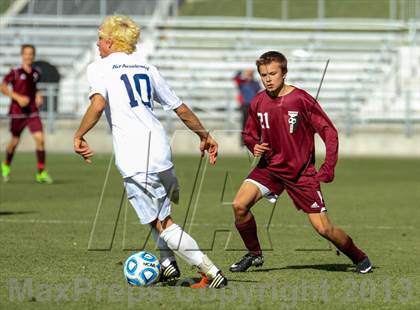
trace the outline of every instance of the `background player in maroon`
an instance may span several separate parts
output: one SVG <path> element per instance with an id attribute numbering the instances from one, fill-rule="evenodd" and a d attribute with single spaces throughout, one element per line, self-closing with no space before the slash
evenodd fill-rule
<path id="1" fill-rule="evenodd" d="M 264 261 L 258 239 L 256 222 L 250 210 L 253 205 L 263 197 L 275 200 L 285 189 L 297 208 L 308 214 L 309 221 L 319 234 L 330 241 L 356 264 L 356 272 L 367 273 L 372 269 L 369 259 L 365 253 L 355 246 L 351 238 L 341 229 L 333 225 L 327 215 L 320 187 L 320 182 L 331 182 L 334 177 L 334 169 L 337 162 L 338 146 L 338 137 L 336 129 L 316 100 L 303 90 L 284 83 L 287 72 L 287 60 L 284 55 L 278 52 L 267 52 L 256 61 L 257 68 L 266 90 L 262 91 L 255 96 L 250 106 L 248 119 L 243 135 L 244 143 L 255 156 L 261 156 L 257 166 L 242 184 L 234 200 L 233 205 L 236 226 L 249 252 L 241 260 L 230 267 L 231 272 L 245 271 L 251 266 L 261 266 Z M 317 172 L 315 165 L 314 133 L 319 133 L 326 147 L 325 161 Z"/>
<path id="2" fill-rule="evenodd" d="M 35 47 L 32 45 L 22 45 L 21 49 L 22 63 L 21 67 L 13 68 L 4 78 L 0 88 L 1 92 L 12 99 L 9 112 L 11 139 L 8 144 L 6 150 L 6 158 L 1 164 L 3 180 L 8 181 L 10 173 L 10 167 L 16 148 L 19 143 L 21 134 L 25 127 L 29 128 L 35 141 L 36 146 L 37 168 L 36 181 L 42 183 L 52 183 L 52 179 L 45 169 L 45 156 L 44 137 L 42 125 L 39 115 L 39 108 L 42 104 L 43 100 L 41 95 L 37 88 L 37 84 L 39 80 L 40 76 L 39 72 L 32 67 L 35 55 Z M 8 84 L 12 85 L 12 89 L 8 88 Z"/>

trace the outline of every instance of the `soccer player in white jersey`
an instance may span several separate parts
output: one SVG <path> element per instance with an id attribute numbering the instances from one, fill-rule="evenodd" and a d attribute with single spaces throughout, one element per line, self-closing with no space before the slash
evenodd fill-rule
<path id="1" fill-rule="evenodd" d="M 227 280 L 221 272 L 206 255 L 201 252 L 195 240 L 178 226 L 171 218 L 171 200 L 177 199 L 178 185 L 171 157 L 170 145 L 165 131 L 153 111 L 154 100 L 160 103 L 165 110 L 173 110 L 189 129 L 195 132 L 200 137 L 200 150 L 202 154 L 207 151 L 210 163 L 215 165 L 218 149 L 218 145 L 191 110 L 173 92 L 154 66 L 144 63 L 134 54 L 140 33 L 138 25 L 127 16 L 107 16 L 99 28 L 99 36 L 97 42 L 101 59 L 88 66 L 87 73 L 90 90 L 89 96 L 90 104 L 74 137 L 74 150 L 90 163 L 93 153 L 84 137 L 87 132 L 94 127 L 104 110 L 112 133 L 116 164 L 123 178 L 128 198 L 140 219 L 141 224 L 149 224 L 154 238 L 160 251 L 162 268 L 161 281 L 177 278 L 180 274 L 175 258 L 174 252 L 191 265 L 196 266 L 203 275 L 203 280 L 192 287 L 212 287 L 219 288 L 227 285 Z"/>

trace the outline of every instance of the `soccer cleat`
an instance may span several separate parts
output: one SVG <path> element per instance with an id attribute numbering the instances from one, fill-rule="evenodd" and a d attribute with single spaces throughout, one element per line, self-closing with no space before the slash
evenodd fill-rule
<path id="1" fill-rule="evenodd" d="M 363 274 L 369 273 L 372 269 L 372 265 L 368 257 L 366 255 L 366 257 L 362 259 L 358 264 L 357 262 L 356 270 L 354 270 L 358 273 Z"/>
<path id="2" fill-rule="evenodd" d="M 208 287 L 209 279 L 204 273 L 200 272 L 198 273 L 200 273 L 202 277 L 200 281 L 201 282 L 196 283 L 191 285 L 190 288 L 196 289 L 201 288 L 206 288 Z"/>
<path id="3" fill-rule="evenodd" d="M 221 271 L 219 271 L 214 278 L 210 280 L 208 276 L 203 273 L 199 272 L 202 276 L 202 278 L 199 282 L 192 285 L 190 287 L 194 289 L 203 288 L 222 288 L 226 286 L 227 286 L 228 282 L 227 278 L 223 275 Z"/>
<path id="4" fill-rule="evenodd" d="M 8 182 L 9 181 L 10 169 L 10 165 L 9 165 L 4 162 L 1 163 L 1 167 L 2 177 L 4 182 Z"/>
<path id="5" fill-rule="evenodd" d="M 264 259 L 262 255 L 253 255 L 249 253 L 247 253 L 240 261 L 230 266 L 229 270 L 232 272 L 245 272 L 249 267 L 253 266 L 258 267 L 263 265 L 264 261 Z"/>
<path id="6" fill-rule="evenodd" d="M 50 176 L 47 172 L 48 171 L 43 170 L 42 172 L 36 174 L 36 181 L 39 183 L 52 184 L 53 182 L 52 178 Z"/>
<path id="7" fill-rule="evenodd" d="M 210 288 L 222 288 L 226 286 L 227 286 L 228 282 L 227 278 L 223 275 L 221 271 L 219 271 L 216 276 L 211 281 L 208 286 Z"/>
<path id="8" fill-rule="evenodd" d="M 170 262 L 165 268 L 162 263 L 161 266 L 161 271 L 159 279 L 158 283 L 159 282 L 165 282 L 169 281 L 174 280 L 180 277 L 180 271 L 176 261 L 172 261 L 174 262 Z"/>

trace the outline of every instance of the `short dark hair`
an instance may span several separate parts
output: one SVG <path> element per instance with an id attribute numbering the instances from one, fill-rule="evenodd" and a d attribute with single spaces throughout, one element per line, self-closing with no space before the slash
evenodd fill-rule
<path id="1" fill-rule="evenodd" d="M 25 48 L 30 48 L 32 49 L 34 54 L 36 53 L 36 49 L 34 45 L 30 44 L 25 44 L 21 45 L 21 53 L 22 55 Z"/>
<path id="2" fill-rule="evenodd" d="M 287 59 L 282 53 L 275 51 L 268 51 L 260 56 L 256 63 L 257 68 L 258 72 L 261 65 L 267 65 L 274 61 L 279 63 L 282 71 L 282 73 L 286 73 L 288 71 L 287 68 Z"/>

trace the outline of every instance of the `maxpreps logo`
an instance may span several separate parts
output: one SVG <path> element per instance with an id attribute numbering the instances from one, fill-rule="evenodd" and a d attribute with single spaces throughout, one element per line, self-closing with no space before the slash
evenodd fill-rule
<path id="1" fill-rule="evenodd" d="M 289 126 L 289 131 L 290 133 L 294 133 L 297 128 L 299 119 L 299 116 L 297 111 L 288 111 L 288 116 L 289 116 L 288 120 Z"/>

